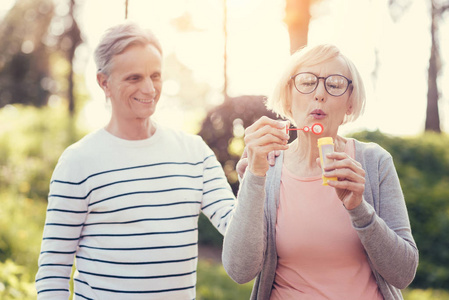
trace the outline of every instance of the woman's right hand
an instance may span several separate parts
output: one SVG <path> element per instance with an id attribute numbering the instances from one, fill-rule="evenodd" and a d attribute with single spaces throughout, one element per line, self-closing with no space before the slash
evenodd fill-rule
<path id="1" fill-rule="evenodd" d="M 278 121 L 263 116 L 245 130 L 245 137 L 244 139 L 246 146 L 248 161 L 248 168 L 254 175 L 261 176 L 265 176 L 266 172 L 268 171 L 269 165 L 267 157 L 270 152 L 278 150 L 284 150 L 288 149 L 288 144 L 289 136 L 285 131 L 286 122 Z"/>

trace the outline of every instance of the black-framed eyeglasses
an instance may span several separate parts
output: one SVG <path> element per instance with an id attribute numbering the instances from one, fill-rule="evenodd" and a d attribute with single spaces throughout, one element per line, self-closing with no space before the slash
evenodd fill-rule
<path id="1" fill-rule="evenodd" d="M 292 80 L 297 91 L 303 94 L 308 94 L 313 92 L 317 88 L 320 79 L 323 79 L 324 81 L 325 90 L 332 96 L 340 96 L 344 94 L 347 90 L 352 81 L 344 76 L 336 74 L 332 74 L 326 77 L 319 77 L 312 73 L 308 72 L 301 72 L 291 77 L 291 81 Z"/>

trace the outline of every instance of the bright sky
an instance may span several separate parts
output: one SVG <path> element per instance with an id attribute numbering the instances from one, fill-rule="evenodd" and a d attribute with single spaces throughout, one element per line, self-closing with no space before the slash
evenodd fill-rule
<path id="1" fill-rule="evenodd" d="M 427 68 L 430 52 L 429 11 L 427 1 L 414 1 L 398 22 L 393 23 L 388 13 L 387 0 L 326 0 L 313 8 L 309 34 L 309 43 L 334 43 L 355 63 L 362 75 L 368 94 L 366 112 L 358 121 L 341 127 L 341 134 L 363 129 L 379 129 L 385 133 L 396 135 L 414 135 L 422 132 L 424 127 L 427 90 Z M 151 28 L 160 39 L 166 55 L 174 51 L 180 60 L 193 71 L 196 79 L 210 84 L 216 91 L 210 98 L 210 104 L 219 103 L 223 80 L 223 35 L 222 0 L 129 0 L 129 18 Z M 229 95 L 234 96 L 248 94 L 269 95 L 289 55 L 289 41 L 286 26 L 282 23 L 284 0 L 228 0 L 228 69 Z M 124 19 L 124 0 L 84 1 L 78 17 L 86 44 L 78 53 L 88 64 L 81 64 L 80 71 L 85 71 L 86 83 L 93 99 L 85 110 L 93 127 L 106 123 L 107 114 L 102 93 L 95 81 L 95 68 L 92 57 L 93 49 L 104 30 Z M 443 85 L 449 75 L 449 60 L 442 54 L 444 65 L 439 83 L 440 91 L 440 114 L 442 131 L 449 132 L 449 85 Z M 164 105 L 164 94 L 159 105 L 157 115 L 160 121 L 169 120 L 173 127 L 185 127 L 186 114 L 170 105 Z M 182 15 L 186 9 L 190 11 L 194 25 L 202 31 L 185 34 L 177 33 L 169 22 L 174 18 Z M 449 40 L 441 38 L 449 33 L 449 22 L 446 21 L 440 29 L 441 53 L 449 53 Z M 372 76 L 375 60 L 375 48 L 380 65 L 376 80 Z M 165 86 L 166 91 L 170 91 L 169 86 Z M 10 3 L 14 0 L 2 0 Z"/>

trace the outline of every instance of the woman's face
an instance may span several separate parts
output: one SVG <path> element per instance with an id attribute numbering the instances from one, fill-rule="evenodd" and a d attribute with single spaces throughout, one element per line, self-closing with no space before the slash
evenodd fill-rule
<path id="1" fill-rule="evenodd" d="M 112 118 L 116 118 L 120 121 L 144 120 L 149 118 L 155 111 L 158 100 L 159 100 L 162 87 L 161 73 L 162 57 L 158 50 L 153 45 L 132 45 L 122 53 L 113 57 L 112 62 L 111 72 L 109 76 L 104 75 L 99 77 L 100 86 L 104 89 L 106 96 L 111 100 L 112 110 Z"/>
<path id="2" fill-rule="evenodd" d="M 292 83 L 290 91 L 292 100 L 291 109 L 293 118 L 298 128 L 306 126 L 311 126 L 316 123 L 321 123 L 324 128 L 324 134 L 328 136 L 332 136 L 337 134 L 338 128 L 342 123 L 346 114 L 352 113 L 352 105 L 349 100 L 350 92 L 350 87 L 342 96 L 333 96 L 328 93 L 325 88 L 323 79 L 319 79 L 318 85 L 314 91 L 308 94 L 303 94 L 297 91 Z M 326 77 L 333 74 L 339 74 L 351 79 L 349 75 L 349 71 L 345 62 L 341 57 L 337 57 L 320 64 L 312 66 L 300 68 L 296 73 L 304 72 L 308 72 L 312 73 L 318 77 Z"/>

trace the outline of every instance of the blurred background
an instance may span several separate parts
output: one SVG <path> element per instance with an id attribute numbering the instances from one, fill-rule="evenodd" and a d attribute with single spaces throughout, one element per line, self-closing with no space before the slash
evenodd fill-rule
<path id="1" fill-rule="evenodd" d="M 145 0 L 1 0 L 0 20 L 0 299 L 35 299 L 34 279 L 45 217 L 49 181 L 57 160 L 64 149 L 87 133 L 105 125 L 109 117 L 110 108 L 96 82 L 96 70 L 93 60 L 93 50 L 105 29 L 126 19 L 136 21 L 151 29 L 161 41 L 164 52 L 163 75 L 163 93 L 154 117 L 159 123 L 188 132 L 200 134 L 217 155 L 235 192 L 239 189 L 235 166 L 243 150 L 243 130 L 262 115 L 275 116 L 264 108 L 264 104 L 292 52 L 307 44 L 334 43 L 357 65 L 364 80 L 368 96 L 365 114 L 355 122 L 341 128 L 341 134 L 379 143 L 393 155 L 408 207 L 413 233 L 420 251 L 420 264 L 414 283 L 403 293 L 406 299 L 449 299 L 449 77 L 449 0 Z M 197 291 L 197 299 L 249 299 L 251 284 L 238 286 L 228 278 L 220 263 L 222 237 L 201 216 L 200 221 L 200 254 Z"/>

